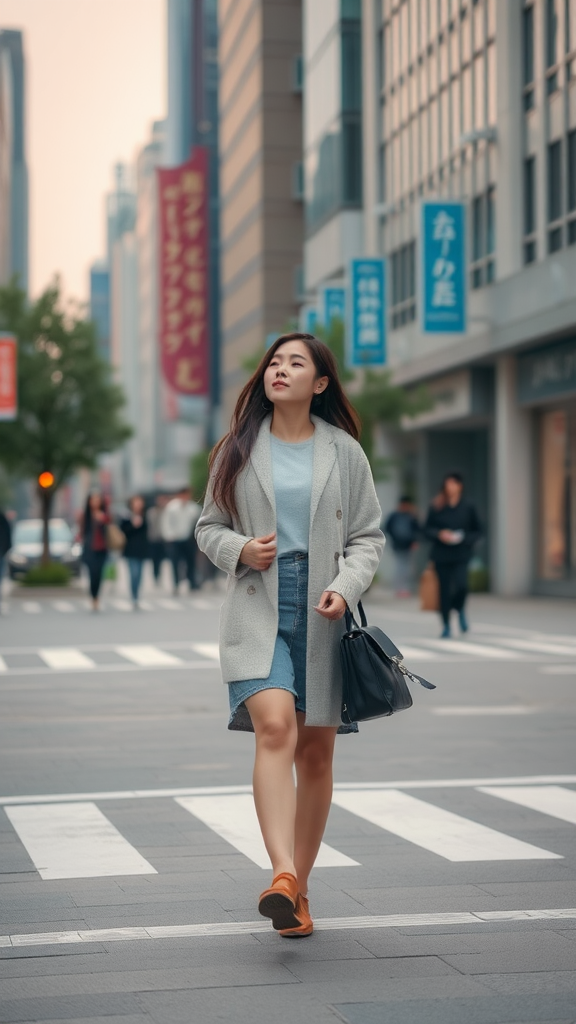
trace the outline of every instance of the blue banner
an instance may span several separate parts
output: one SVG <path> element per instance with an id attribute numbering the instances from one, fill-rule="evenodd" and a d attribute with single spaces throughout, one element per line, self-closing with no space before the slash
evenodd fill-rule
<path id="1" fill-rule="evenodd" d="M 301 307 L 299 319 L 299 329 L 304 333 L 314 335 L 316 324 L 318 320 L 318 312 L 315 305 L 306 305 Z"/>
<path id="2" fill-rule="evenodd" d="M 326 286 L 323 291 L 322 307 L 323 313 L 323 321 L 326 327 L 329 327 L 332 320 L 336 319 L 345 320 L 345 289 L 341 287 Z"/>
<path id="3" fill-rule="evenodd" d="M 386 364 L 386 287 L 385 260 L 381 258 L 353 259 L 350 264 L 350 299 L 349 308 L 347 359 L 349 367 L 372 366 L 381 366 Z"/>
<path id="4" fill-rule="evenodd" d="M 443 200 L 439 201 L 426 201 L 422 203 L 421 258 L 421 330 L 425 333 L 462 333 L 467 331 L 467 271 L 466 248 L 466 204 L 460 201 Z"/>

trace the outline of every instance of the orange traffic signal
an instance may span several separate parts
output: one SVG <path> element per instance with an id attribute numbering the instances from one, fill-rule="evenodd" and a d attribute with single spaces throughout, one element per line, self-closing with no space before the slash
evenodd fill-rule
<path id="1" fill-rule="evenodd" d="M 50 488 L 54 485 L 55 479 L 54 475 L 51 472 L 47 471 L 41 473 L 38 478 L 38 483 L 41 489 L 46 490 Z"/>

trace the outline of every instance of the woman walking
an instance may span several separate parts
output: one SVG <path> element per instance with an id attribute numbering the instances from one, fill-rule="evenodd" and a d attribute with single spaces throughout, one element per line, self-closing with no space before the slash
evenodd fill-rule
<path id="1" fill-rule="evenodd" d="M 126 538 L 126 543 L 124 551 L 129 570 L 131 593 L 134 609 L 138 610 L 138 601 L 144 561 L 148 556 L 148 537 L 147 522 L 145 516 L 145 502 L 143 496 L 135 495 L 128 501 L 130 516 L 121 520 L 120 527 Z"/>
<path id="2" fill-rule="evenodd" d="M 111 521 L 106 502 L 100 491 L 93 491 L 88 494 L 80 528 L 83 551 L 82 558 L 88 569 L 93 611 L 99 611 L 99 594 L 104 566 L 107 555 L 107 539 L 106 528 Z"/>
<path id="3" fill-rule="evenodd" d="M 308 936 L 314 930 L 307 899 L 309 875 L 318 853 L 331 803 L 333 750 L 337 731 L 358 731 L 340 726 L 341 688 L 339 645 L 346 606 L 352 610 L 373 579 L 385 540 L 379 528 L 381 513 L 367 459 L 357 441 L 360 424 L 339 383 L 335 361 L 327 346 L 307 333 L 282 335 L 270 348 L 238 399 L 230 430 L 211 453 L 209 488 L 196 532 L 199 548 L 230 577 L 219 630 L 223 681 L 228 684 L 231 714 L 228 728 L 256 732 L 256 749 L 253 782 L 256 810 L 273 871 L 273 884 L 260 895 L 259 910 L 284 937 Z"/>
<path id="4" fill-rule="evenodd" d="M 450 612 L 454 608 L 458 613 L 461 632 L 468 632 L 468 623 L 465 612 L 465 605 L 468 589 L 468 567 L 474 543 L 482 536 L 483 530 L 475 508 L 472 503 L 463 498 L 463 479 L 459 472 L 450 472 L 444 477 L 440 494 L 431 504 L 423 533 L 433 541 L 430 556 L 434 564 L 439 581 L 441 613 L 443 627 L 441 638 L 451 637 Z"/>

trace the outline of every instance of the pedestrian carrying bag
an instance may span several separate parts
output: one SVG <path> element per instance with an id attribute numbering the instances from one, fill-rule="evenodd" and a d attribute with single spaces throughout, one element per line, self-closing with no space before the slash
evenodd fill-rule
<path id="1" fill-rule="evenodd" d="M 434 685 L 423 678 L 410 672 L 402 663 L 403 655 L 385 633 L 376 626 L 368 626 L 361 601 L 358 606 L 361 622 L 359 626 L 348 609 L 345 614 L 346 630 L 340 641 L 340 653 L 343 681 L 343 693 L 341 719 L 346 724 L 388 716 L 412 706 L 413 701 L 407 684 L 408 679 L 428 689 L 435 689 Z"/>
<path id="2" fill-rule="evenodd" d="M 439 580 L 433 563 L 430 562 L 422 573 L 420 580 L 419 593 L 421 610 L 428 611 L 440 611 L 440 603 Z"/>

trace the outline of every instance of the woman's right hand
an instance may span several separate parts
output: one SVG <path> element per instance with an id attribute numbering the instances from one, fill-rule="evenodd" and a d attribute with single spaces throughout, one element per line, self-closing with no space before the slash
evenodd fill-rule
<path id="1" fill-rule="evenodd" d="M 239 560 L 242 564 L 246 565 L 255 570 L 262 571 L 269 569 L 277 553 L 276 538 L 276 534 L 273 533 L 264 537 L 255 538 L 244 545 L 240 554 Z"/>

